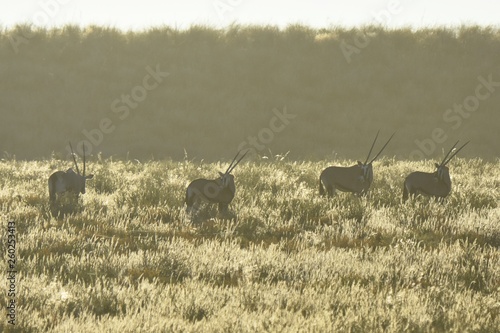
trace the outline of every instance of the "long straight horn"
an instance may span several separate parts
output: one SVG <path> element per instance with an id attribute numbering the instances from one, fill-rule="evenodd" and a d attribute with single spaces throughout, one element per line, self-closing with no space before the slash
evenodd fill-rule
<path id="1" fill-rule="evenodd" d="M 375 161 L 385 148 L 391 140 L 396 133 L 397 132 L 394 132 L 382 148 L 376 156 L 369 162 L 370 164 L 374 161 Z"/>
<path id="2" fill-rule="evenodd" d="M 448 159 L 443 165 L 446 165 L 453 157 L 457 155 L 459 151 L 467 145 L 470 141 L 468 141 L 452 154 Z"/>
<path id="3" fill-rule="evenodd" d="M 374 140 L 368 154 L 364 163 L 366 165 L 373 149 L 376 141 L 378 137 L 380 131 L 379 129 Z"/>
<path id="4" fill-rule="evenodd" d="M 85 177 L 86 170 L 85 155 L 85 145 L 83 142 L 83 176 Z"/>
<path id="5" fill-rule="evenodd" d="M 453 150 L 456 146 L 458 144 L 459 140 L 458 140 L 448 152 L 440 164 L 440 166 L 444 165 L 444 161 L 448 158 L 449 155 Z"/>
<path id="6" fill-rule="evenodd" d="M 233 164 L 240 153 L 240 151 L 238 151 L 236 155 L 233 159 L 232 161 L 228 167 L 225 173 L 226 174 L 228 174 L 230 170 L 233 165 Z"/>
<path id="7" fill-rule="evenodd" d="M 69 142 L 70 147 L 72 154 L 73 160 L 78 174 L 80 174 L 80 173 L 76 160 L 75 155 L 72 148 L 71 142 Z"/>
<path id="8" fill-rule="evenodd" d="M 242 155 L 241 158 L 238 159 L 238 160 L 227 173 L 229 173 L 233 171 L 231 170 L 235 170 L 234 169 L 246 155 L 247 154 L 249 150 L 248 149 L 245 153 L 245 154 Z M 239 155 L 239 152 L 238 153 Z"/>

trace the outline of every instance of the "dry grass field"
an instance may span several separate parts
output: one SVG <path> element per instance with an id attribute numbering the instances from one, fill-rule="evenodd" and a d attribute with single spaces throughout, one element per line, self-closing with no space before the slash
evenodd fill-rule
<path id="1" fill-rule="evenodd" d="M 7 221 L 14 221 L 17 240 L 16 327 L 0 320 L 0 331 L 25 332 L 320 332 L 498 332 L 500 328 L 500 171 L 498 162 L 456 158 L 449 164 L 454 190 L 443 204 L 423 197 L 401 204 L 403 176 L 414 170 L 433 171 L 431 162 L 400 161 L 384 158 L 374 163 L 374 181 L 370 194 L 365 198 L 343 193 L 329 199 L 318 196 L 318 177 L 322 169 L 330 165 L 349 165 L 352 161 L 297 162 L 282 158 L 262 160 L 254 156 L 241 163 L 234 171 L 237 193 L 228 213 L 221 214 L 211 205 L 203 205 L 193 219 L 185 214 L 184 195 L 188 181 L 201 177 L 216 177 L 216 170 L 225 170 L 228 161 L 213 163 L 186 161 L 126 161 L 92 158 L 86 169 L 96 175 L 87 185 L 87 193 L 78 200 L 63 196 L 55 208 L 60 216 L 53 217 L 48 200 L 47 180 L 52 171 L 70 168 L 70 161 L 54 159 L 35 161 L 1 160 L 0 165 L 0 210 L 2 218 L 2 240 L 7 232 Z M 0 297 L 0 308 L 6 309 L 6 297 Z"/>
<path id="2" fill-rule="evenodd" d="M 499 28 L 466 26 L 452 28 L 388 29 L 378 26 L 314 29 L 298 25 L 286 27 L 233 25 L 221 30 L 199 25 L 183 30 L 168 27 L 126 32 L 109 27 L 64 26 L 47 30 L 26 25 L 0 30 L 0 216 L 5 278 L 2 283 L 0 332 L 500 332 L 500 112 L 500 32 Z M 368 197 L 342 193 L 331 199 L 318 196 L 318 181 L 321 170 L 332 165 L 349 166 L 365 156 L 378 129 L 381 137 L 375 152 L 393 132 L 397 133 L 374 165 L 374 182 Z M 185 213 L 184 197 L 188 182 L 201 177 L 216 178 L 240 148 L 254 148 L 234 171 L 237 193 L 227 213 L 219 213 L 215 205 L 203 205 L 194 217 Z M 401 203 L 404 176 L 415 170 L 431 172 L 457 139 L 471 143 L 449 163 L 454 189 L 444 203 L 423 197 Z M 71 142 L 81 157 L 85 142 L 89 172 L 95 175 L 87 184 L 87 193 L 76 199 L 66 195 L 51 207 L 46 180 L 55 171 L 73 167 L 67 144 Z M 16 326 L 9 324 L 11 302 L 15 301 Z"/>

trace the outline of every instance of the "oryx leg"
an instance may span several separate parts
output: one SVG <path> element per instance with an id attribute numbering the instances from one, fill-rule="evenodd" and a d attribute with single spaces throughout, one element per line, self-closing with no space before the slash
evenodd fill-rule
<path id="1" fill-rule="evenodd" d="M 404 184 L 403 189 L 403 194 L 402 198 L 403 202 L 406 202 L 407 201 L 409 196 L 408 191 L 406 185 L 407 184 Z"/>
<path id="2" fill-rule="evenodd" d="M 197 197 L 195 197 L 193 201 L 192 205 L 186 207 L 186 213 L 192 215 L 197 215 L 202 205 L 202 200 Z"/>
<path id="3" fill-rule="evenodd" d="M 409 198 L 414 199 L 418 192 L 416 189 L 407 184 L 404 184 L 403 193 L 403 202 L 407 201 Z"/>
<path id="4" fill-rule="evenodd" d="M 194 198 L 191 198 L 187 196 L 186 199 L 186 212 L 189 213 L 192 208 L 192 207 L 194 203 Z"/>
<path id="5" fill-rule="evenodd" d="M 186 206 L 186 213 L 190 214 L 191 213 L 195 210 L 196 206 L 198 206 L 200 201 L 196 193 L 196 191 L 194 191 L 190 188 L 188 188 L 186 192 L 186 200 L 185 198 Z"/>
<path id="6" fill-rule="evenodd" d="M 320 176 L 319 183 L 319 192 L 320 196 L 324 196 L 325 194 L 324 188 L 321 180 L 321 178 Z"/>
<path id="7" fill-rule="evenodd" d="M 228 204 L 226 203 L 219 203 L 218 205 L 218 209 L 219 213 L 226 213 L 228 210 Z"/>
<path id="8" fill-rule="evenodd" d="M 53 203 L 56 201 L 56 186 L 57 178 L 54 174 L 49 177 L 48 185 L 49 187 L 49 200 L 52 204 Z"/>
<path id="9" fill-rule="evenodd" d="M 330 196 L 330 198 L 334 196 L 335 196 L 336 192 L 336 190 L 334 186 L 332 185 L 327 185 L 326 188 L 327 194 L 329 198 Z"/>

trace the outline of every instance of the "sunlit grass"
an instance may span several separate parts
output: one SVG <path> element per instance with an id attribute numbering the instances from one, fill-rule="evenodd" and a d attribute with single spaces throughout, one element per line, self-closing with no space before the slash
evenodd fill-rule
<path id="1" fill-rule="evenodd" d="M 218 213 L 215 206 L 205 204 L 195 222 L 185 214 L 184 195 L 187 184 L 196 177 L 216 177 L 216 171 L 224 169 L 225 163 L 111 161 L 107 160 L 90 161 L 87 168 L 96 175 L 87 185 L 87 193 L 75 201 L 60 203 L 63 214 L 53 216 L 48 201 L 47 178 L 54 170 L 68 168 L 67 163 L 55 160 L 32 162 L 4 160 L 0 163 L 1 184 L 0 203 L 3 220 L 16 220 L 18 267 L 18 331 L 113 331 L 134 330 L 153 333 L 160 330 L 185 331 L 362 331 L 497 331 L 500 326 L 500 212 L 499 171 L 497 163 L 456 158 L 450 165 L 454 191 L 444 203 L 423 197 L 401 204 L 404 175 L 415 169 L 426 170 L 429 164 L 384 159 L 374 164 L 374 184 L 369 196 L 361 197 L 339 192 L 335 198 L 327 199 L 318 195 L 319 172 L 332 162 L 245 161 L 234 170 L 237 192 L 227 215 Z M 4 319 L 0 324 L 0 331 L 8 328 Z M 338 160 L 339 166 L 353 162 Z"/>

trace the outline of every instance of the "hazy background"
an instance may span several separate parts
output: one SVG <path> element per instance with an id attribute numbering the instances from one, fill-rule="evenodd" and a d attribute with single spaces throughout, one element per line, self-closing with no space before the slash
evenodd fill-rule
<path id="1" fill-rule="evenodd" d="M 389 28 L 404 27 L 420 28 L 425 27 L 470 25 L 499 25 L 498 13 L 500 5 L 497 1 L 485 0 L 467 1 L 445 0 L 436 1 L 430 0 L 413 1 L 409 0 L 352 0 L 348 1 L 328 0 L 295 1 L 279 0 L 186 0 L 182 1 L 164 0 L 143 0 L 139 2 L 126 2 L 118 0 L 85 0 L 25 0 L 11 3 L 0 11 L 0 24 L 11 27 L 19 23 L 30 23 L 39 26 L 63 26 L 67 24 L 77 24 L 83 27 L 92 24 L 116 27 L 125 30 L 135 30 L 164 25 L 185 29 L 194 24 L 201 24 L 221 28 L 235 22 L 242 24 L 277 25 L 281 27 L 297 23 L 317 28 L 332 26 L 357 27 L 369 24 L 381 24 Z M 389 11 L 392 15 L 383 15 Z"/>
<path id="2" fill-rule="evenodd" d="M 146 159 L 151 157 L 181 159 L 185 157 L 212 160 L 232 157 L 239 147 L 250 147 L 254 136 L 259 154 L 288 154 L 293 159 L 311 159 L 341 157 L 364 159 L 376 131 L 381 129 L 380 146 L 394 131 L 399 131 L 384 154 L 401 158 L 437 158 L 457 140 L 472 140 L 460 156 L 494 159 L 500 156 L 498 143 L 500 88 L 500 30 L 492 17 L 494 6 L 490 1 L 464 5 L 444 1 L 435 6 L 426 1 L 416 5 L 408 1 L 372 2 L 360 1 L 342 5 L 318 1 L 306 5 L 237 1 L 207 1 L 178 3 L 144 1 L 139 8 L 110 1 L 105 3 L 49 0 L 44 2 L 23 2 L 0 16 L 3 29 L 0 38 L 0 116 L 0 150 L 27 159 L 47 157 L 53 152 L 65 158 L 67 142 L 71 140 L 76 148 L 87 139 L 87 150 L 109 156 Z M 295 116 L 282 126 L 275 113 L 284 111 Z M 167 74 L 159 82 L 148 78 L 156 68 Z M 454 107 L 467 104 L 475 111 L 454 112 Z M 489 87 L 478 87 L 484 82 L 481 78 L 499 83 Z"/>

